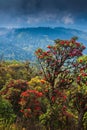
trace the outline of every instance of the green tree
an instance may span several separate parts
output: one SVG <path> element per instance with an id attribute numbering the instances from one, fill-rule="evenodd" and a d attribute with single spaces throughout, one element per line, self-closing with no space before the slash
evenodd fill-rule
<path id="1" fill-rule="evenodd" d="M 77 62 L 78 72 L 76 75 L 76 84 L 78 87 L 79 88 L 75 90 L 77 91 L 75 91 L 73 96 L 74 98 L 73 97 L 74 102 L 74 106 L 78 113 L 78 130 L 80 130 L 87 129 L 87 125 L 85 126 L 83 126 L 83 123 L 85 125 L 84 116 L 87 112 L 87 56 L 85 56 L 87 55 L 83 56 L 79 58 L 78 58 Z"/>
<path id="2" fill-rule="evenodd" d="M 10 128 L 10 125 L 13 124 L 14 120 L 15 120 L 16 116 L 13 111 L 12 106 L 8 101 L 8 100 L 3 99 L 5 98 L 0 97 L 0 128 L 4 127 L 3 128 L 3 129 L 8 128 L 6 127 Z"/>

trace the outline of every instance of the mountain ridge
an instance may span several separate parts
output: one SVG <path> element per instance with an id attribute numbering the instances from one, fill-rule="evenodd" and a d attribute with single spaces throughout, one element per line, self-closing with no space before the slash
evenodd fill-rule
<path id="1" fill-rule="evenodd" d="M 34 57 L 34 52 L 37 48 L 42 47 L 40 48 L 46 49 L 46 46 L 49 44 L 53 44 L 55 39 L 69 39 L 74 36 L 75 36 L 79 37 L 78 41 L 79 41 L 86 44 L 87 40 L 87 33 L 83 31 L 80 30 L 67 28 L 61 27 L 49 28 L 51 27 L 36 27 L 32 28 L 32 27 L 30 28 L 7 28 L 0 28 L 0 54 L 2 54 L 4 55 L 4 59 L 8 60 L 8 59 L 12 60 L 16 59 L 14 60 L 34 60 L 35 56 Z M 87 50 L 84 52 L 87 53 Z"/>

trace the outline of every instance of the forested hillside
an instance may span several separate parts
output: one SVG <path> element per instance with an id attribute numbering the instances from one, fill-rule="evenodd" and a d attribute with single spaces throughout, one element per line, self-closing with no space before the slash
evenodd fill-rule
<path id="1" fill-rule="evenodd" d="M 47 45 L 42 48 L 39 47 L 39 48 L 35 50 L 34 54 L 35 54 L 37 60 L 32 62 L 28 60 L 26 61 L 7 60 L 1 59 L 0 62 L 0 130 L 87 130 L 87 55 L 83 53 L 86 48 L 83 43 L 77 42 L 77 37 L 74 37 L 69 40 L 65 40 L 57 39 L 54 43 L 50 44 Z"/>

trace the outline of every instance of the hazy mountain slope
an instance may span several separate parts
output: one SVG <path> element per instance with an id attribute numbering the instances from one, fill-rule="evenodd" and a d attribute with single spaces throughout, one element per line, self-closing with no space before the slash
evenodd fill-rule
<path id="1" fill-rule="evenodd" d="M 74 36 L 78 36 L 79 37 L 79 41 L 84 43 L 86 46 L 87 42 L 87 33 L 79 30 L 72 29 L 60 28 L 62 27 L 56 28 L 39 27 L 37 28 L 28 28 L 12 29 L 0 28 L 0 54 L 3 54 L 5 59 L 10 59 L 23 60 L 34 59 L 34 51 L 39 47 L 43 48 L 45 49 L 48 44 L 53 44 L 53 40 L 60 38 L 61 39 L 69 39 Z M 85 52 L 87 55 L 87 50 Z"/>

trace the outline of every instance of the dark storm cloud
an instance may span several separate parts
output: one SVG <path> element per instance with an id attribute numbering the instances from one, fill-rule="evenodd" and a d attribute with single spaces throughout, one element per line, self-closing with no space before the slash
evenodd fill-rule
<path id="1" fill-rule="evenodd" d="M 1 11 L 6 13 L 6 11 L 8 11 L 10 12 L 8 13 L 12 13 L 9 11 L 14 11 L 12 12 L 16 13 L 27 14 L 38 13 L 39 11 L 39 13 L 43 12 L 43 11 L 47 13 L 47 12 L 50 13 L 48 12 L 52 13 L 65 11 L 78 14 L 82 14 L 83 12 L 83 14 L 87 12 L 87 0 L 0 0 L 0 9 Z"/>
<path id="2" fill-rule="evenodd" d="M 20 25 L 27 26 L 43 26 L 47 25 L 47 26 L 51 25 L 55 25 L 56 26 L 60 24 L 66 24 L 64 25 L 72 24 L 72 25 L 76 22 L 82 23 L 83 24 L 85 20 L 85 24 L 87 20 L 86 14 L 87 16 L 87 0 L 0 0 L 0 26 L 5 26 L 3 25 L 9 26 L 7 25 L 14 26 L 22 26 Z"/>

